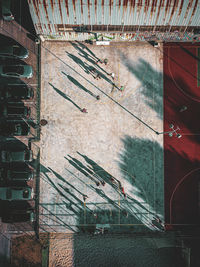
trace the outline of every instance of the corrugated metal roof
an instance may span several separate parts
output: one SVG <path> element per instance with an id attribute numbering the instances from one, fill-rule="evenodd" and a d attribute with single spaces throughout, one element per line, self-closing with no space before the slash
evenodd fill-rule
<path id="1" fill-rule="evenodd" d="M 69 30 L 70 25 L 74 27 L 78 25 L 81 26 L 87 25 L 91 31 L 93 25 L 98 25 L 103 28 L 107 27 L 108 32 L 112 28 L 115 32 L 114 25 L 123 26 L 124 31 L 128 28 L 125 26 L 151 26 L 155 27 L 160 26 L 169 26 L 200 27 L 200 0 L 28 0 L 31 14 L 36 30 L 38 34 L 49 35 L 61 34 L 59 28 L 61 27 L 62 31 Z"/>

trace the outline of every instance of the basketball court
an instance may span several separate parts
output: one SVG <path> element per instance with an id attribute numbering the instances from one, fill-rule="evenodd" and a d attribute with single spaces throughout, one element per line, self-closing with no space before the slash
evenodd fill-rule
<path id="1" fill-rule="evenodd" d="M 200 132 L 199 118 L 200 114 L 200 77 L 199 58 L 200 45 L 189 43 L 166 43 L 164 46 L 164 130 L 169 131 L 170 124 L 174 124 L 174 128 L 179 128 L 178 133 L 182 135 L 182 138 L 177 138 L 175 133 L 172 138 L 167 135 L 164 136 L 165 180 L 165 201 L 166 223 L 176 226 L 198 224 L 199 217 L 198 210 L 198 188 L 200 168 L 199 164 Z"/>
<path id="2" fill-rule="evenodd" d="M 164 191 L 163 148 L 163 136 L 155 133 L 163 131 L 163 84 L 162 69 L 163 59 L 162 46 L 157 49 L 148 43 L 112 43 L 108 46 L 98 46 L 75 42 L 44 42 L 41 53 L 42 60 L 41 97 L 41 119 L 47 120 L 48 124 L 42 127 L 41 136 L 40 219 L 40 229 L 47 229 L 53 232 L 66 232 L 87 231 L 94 232 L 96 228 L 105 228 L 112 232 L 135 231 L 153 231 L 162 230 L 162 226 L 152 223 L 158 216 L 163 222 L 164 214 Z M 92 65 L 100 75 L 101 79 L 96 80 L 90 71 Z M 108 64 L 96 62 L 108 58 Z M 111 73 L 116 74 L 113 81 Z M 83 107 L 88 113 L 82 112 Z M 119 90 L 123 85 L 123 91 Z M 104 187 L 102 181 L 106 182 Z"/>

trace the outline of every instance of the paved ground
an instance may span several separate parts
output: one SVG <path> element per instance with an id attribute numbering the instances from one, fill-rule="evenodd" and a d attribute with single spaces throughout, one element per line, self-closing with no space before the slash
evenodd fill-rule
<path id="1" fill-rule="evenodd" d="M 41 211 L 40 222 L 41 227 L 45 228 L 48 224 L 52 231 L 77 231 L 77 224 L 79 228 L 87 227 L 93 227 L 97 224 L 105 224 L 111 229 L 123 230 L 125 225 L 134 231 L 148 229 L 158 229 L 151 221 L 155 214 L 163 219 L 163 135 L 156 135 L 155 131 L 163 132 L 162 111 L 163 107 L 162 102 L 163 87 L 162 72 L 162 47 L 156 48 L 147 43 L 113 43 L 109 46 L 86 45 L 76 42 L 45 42 L 42 47 L 41 56 L 41 82 L 41 117 L 47 120 L 48 124 L 42 128 L 40 145 L 41 151 L 40 206 Z M 95 67 L 102 78 L 98 80 L 93 78 L 94 74 L 89 71 L 91 66 Z M 95 63 L 99 57 L 101 59 L 108 58 L 108 65 Z M 115 73 L 115 88 L 112 84 L 111 72 Z M 106 182 L 105 186 L 96 186 L 97 180 Z M 121 187 L 125 187 L 126 199 L 122 193 Z M 87 113 L 80 112 L 83 108 L 87 109 Z M 123 93 L 118 89 L 124 85 Z M 88 196 L 87 200 L 82 199 L 84 195 Z M 98 94 L 101 100 L 95 99 Z M 115 178 L 112 183 L 111 176 Z"/>
<path id="2" fill-rule="evenodd" d="M 0 222 L 1 229 L 0 238 L 0 245 L 1 243 L 0 250 L 0 266 L 8 266 L 6 265 L 9 261 L 10 257 L 10 235 L 6 234 L 4 234 L 6 230 L 7 226 L 5 224 L 1 224 Z"/>
<path id="3" fill-rule="evenodd" d="M 164 237 L 160 236 L 152 237 L 124 235 L 99 236 L 81 235 L 72 235 L 58 234 L 54 236 L 51 234 L 49 244 L 49 266 L 52 267 L 57 266 L 68 267 L 75 266 L 90 267 L 95 266 L 99 267 L 103 266 L 108 267 L 112 266 L 141 267 L 145 266 L 154 267 L 161 266 L 163 267 L 184 266 L 183 262 L 180 259 L 180 255 L 178 249 L 174 248 L 175 244 L 173 237 L 169 235 Z"/>

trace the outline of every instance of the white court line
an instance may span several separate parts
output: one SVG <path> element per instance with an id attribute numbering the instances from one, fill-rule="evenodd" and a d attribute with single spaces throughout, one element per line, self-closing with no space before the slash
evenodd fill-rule
<path id="1" fill-rule="evenodd" d="M 173 76 L 170 66 L 170 58 L 171 60 L 170 55 L 170 46 L 168 49 L 168 68 L 172 79 L 177 89 L 179 90 L 186 96 L 190 99 L 197 102 L 200 102 L 200 99 L 193 97 L 186 93 L 177 83 Z"/>

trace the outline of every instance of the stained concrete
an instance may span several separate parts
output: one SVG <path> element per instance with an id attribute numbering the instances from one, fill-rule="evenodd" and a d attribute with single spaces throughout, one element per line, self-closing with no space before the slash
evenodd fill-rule
<path id="1" fill-rule="evenodd" d="M 108 46 L 98 46 L 75 42 L 46 42 L 42 43 L 41 56 L 41 119 L 46 119 L 48 124 L 42 127 L 40 144 L 41 154 L 40 201 L 40 226 L 46 229 L 48 224 L 52 231 L 77 231 L 77 225 L 110 224 L 112 229 L 129 225 L 131 230 L 138 231 L 146 229 L 156 230 L 160 228 L 152 224 L 152 219 L 156 214 L 163 220 L 163 136 L 155 133 L 163 131 L 163 111 L 162 46 L 155 48 L 147 43 L 112 43 Z M 92 73 L 88 71 L 89 66 L 95 67 L 102 77 L 98 80 L 93 78 Z M 106 186 L 96 186 L 93 179 L 105 180 Z M 99 59 L 108 59 L 108 64 L 94 63 Z M 120 183 L 124 188 L 127 198 L 122 195 L 120 188 Z M 115 73 L 114 89 L 112 83 L 112 78 L 108 73 Z M 115 183 L 111 182 L 109 174 L 115 177 Z M 83 108 L 87 109 L 87 113 L 80 112 Z M 88 196 L 84 203 L 83 194 Z M 124 91 L 119 90 L 120 86 L 124 86 Z M 101 100 L 95 99 L 98 94 Z M 93 174 L 89 177 L 91 170 Z"/>
<path id="2" fill-rule="evenodd" d="M 95 236 L 87 235 L 83 235 L 55 234 L 50 236 L 49 245 L 49 267 L 60 266 L 66 267 L 79 266 L 87 267 L 98 266 L 96 267 L 105 266 L 113 266 L 140 267 L 147 266 L 154 267 L 161 266 L 163 267 L 184 266 L 183 262 L 180 261 L 180 256 L 179 252 L 175 246 L 175 239 L 168 232 L 168 235 L 162 236 L 157 234 L 153 237 L 130 235 L 122 235 L 124 234 L 116 235 L 115 234 L 109 235 L 101 235 Z"/>

